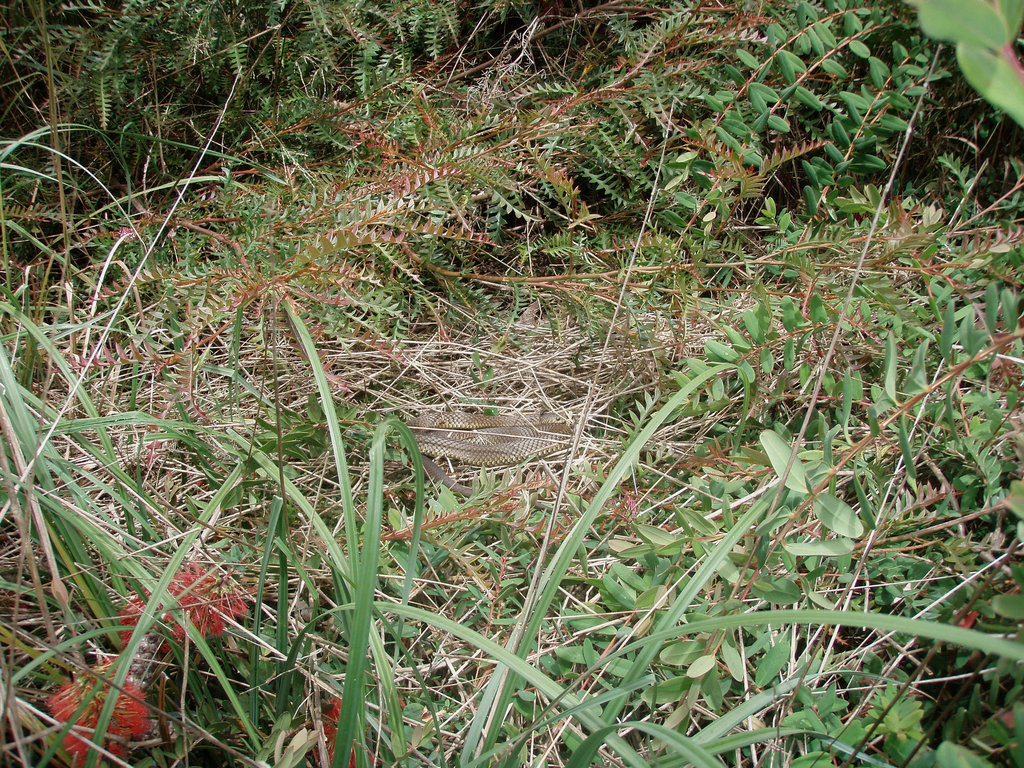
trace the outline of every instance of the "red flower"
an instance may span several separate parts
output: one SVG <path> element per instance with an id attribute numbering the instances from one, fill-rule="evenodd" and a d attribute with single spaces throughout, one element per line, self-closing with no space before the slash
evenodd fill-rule
<path id="1" fill-rule="evenodd" d="M 335 699 L 329 708 L 323 714 L 324 729 L 325 737 L 329 749 L 333 751 L 333 747 L 337 730 L 338 720 L 340 716 L 341 699 Z"/>
<path id="2" fill-rule="evenodd" d="M 332 763 L 334 755 L 338 720 L 340 716 L 341 700 L 336 698 L 331 706 L 323 713 L 324 733 L 329 757 Z M 356 749 L 353 744 L 349 757 L 349 768 L 355 768 L 356 764 Z"/>
<path id="3" fill-rule="evenodd" d="M 121 624 L 126 627 L 132 627 L 136 626 L 145 606 L 145 602 L 137 596 L 132 596 L 126 605 L 124 613 L 118 617 Z M 132 629 L 126 629 L 121 632 L 121 640 L 122 646 L 126 645 L 133 631 Z"/>
<path id="4" fill-rule="evenodd" d="M 180 641 L 186 637 L 186 623 L 174 615 L 184 614 L 203 637 L 217 637 L 224 633 L 227 620 L 239 618 L 249 610 L 250 594 L 244 590 L 234 585 L 226 578 L 218 577 L 214 569 L 207 569 L 195 563 L 187 563 L 168 585 L 168 592 L 175 597 L 177 604 L 175 609 L 166 611 L 163 616 L 164 621 L 174 625 L 173 636 Z M 125 614 L 120 617 L 125 626 L 135 626 L 145 606 L 145 601 L 133 596 L 128 602 Z M 132 631 L 122 632 L 122 641 L 126 642 Z"/>
<path id="5" fill-rule="evenodd" d="M 111 692 L 109 684 L 101 679 L 109 676 L 112 671 L 112 663 L 107 662 L 98 666 L 86 674 L 76 675 L 73 680 L 60 688 L 48 701 L 51 714 L 58 720 L 66 723 L 74 718 L 74 726 L 64 740 L 64 748 L 73 756 L 75 765 L 82 765 L 93 746 L 90 741 L 106 701 Z M 126 754 L 128 741 L 140 739 L 149 732 L 151 724 L 141 690 L 134 683 L 126 682 L 120 693 L 114 693 L 117 697 L 102 746 L 114 755 L 122 757 Z"/>
<path id="6" fill-rule="evenodd" d="M 203 637 L 217 637 L 224 633 L 226 619 L 238 619 L 248 611 L 249 595 L 225 578 L 218 578 L 212 569 L 207 570 L 196 564 L 187 564 L 171 583 L 167 590 L 177 598 L 178 604 Z M 178 622 L 173 635 L 181 641 L 185 638 L 186 632 L 184 623 Z"/>

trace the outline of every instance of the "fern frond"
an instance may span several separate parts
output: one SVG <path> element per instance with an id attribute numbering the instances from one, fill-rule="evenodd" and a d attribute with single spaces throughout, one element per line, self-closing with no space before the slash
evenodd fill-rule
<path id="1" fill-rule="evenodd" d="M 760 170 L 761 174 L 768 174 L 787 162 L 816 151 L 825 146 L 827 142 L 822 140 L 809 140 L 797 145 L 781 147 L 776 147 L 772 154 L 764 159 L 761 164 Z"/>

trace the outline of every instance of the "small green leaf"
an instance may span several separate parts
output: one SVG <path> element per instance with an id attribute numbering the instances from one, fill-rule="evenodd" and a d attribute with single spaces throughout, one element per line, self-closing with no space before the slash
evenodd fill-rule
<path id="1" fill-rule="evenodd" d="M 842 397 L 838 415 L 840 423 L 845 426 L 848 426 L 853 400 L 853 381 L 850 370 L 847 370 L 844 375 L 842 386 Z"/>
<path id="2" fill-rule="evenodd" d="M 637 611 L 651 610 L 656 606 L 664 604 L 665 598 L 668 592 L 668 588 L 663 585 L 656 585 L 645 590 L 638 595 L 636 602 L 636 607 Z"/>
<path id="3" fill-rule="evenodd" d="M 749 138 L 750 134 L 750 129 L 745 123 L 740 120 L 731 118 L 724 118 L 720 123 L 724 129 L 728 131 L 731 135 L 743 138 Z"/>
<path id="4" fill-rule="evenodd" d="M 751 583 L 751 591 L 755 596 L 773 603 L 781 605 L 793 604 L 800 601 L 803 596 L 799 587 L 793 582 L 783 579 L 758 579 Z"/>
<path id="5" fill-rule="evenodd" d="M 892 133 L 897 133 L 906 131 L 909 125 L 906 121 L 896 115 L 890 113 L 886 113 L 880 117 L 880 127 Z"/>
<path id="6" fill-rule="evenodd" d="M 824 526 L 838 535 L 855 539 L 860 537 L 863 533 L 863 525 L 857 516 L 856 512 L 845 502 L 828 493 L 821 493 L 814 500 L 814 511 L 816 516 Z"/>
<path id="7" fill-rule="evenodd" d="M 744 325 L 751 338 L 755 343 L 760 344 L 764 342 L 765 326 L 765 319 L 763 306 L 749 310 L 743 314 L 742 319 Z"/>
<path id="8" fill-rule="evenodd" d="M 745 678 L 745 673 L 743 661 L 738 651 L 729 638 L 726 638 L 720 647 L 722 657 L 733 679 L 741 683 Z"/>
<path id="9" fill-rule="evenodd" d="M 815 8 L 807 2 L 801 1 L 796 8 L 798 24 L 805 26 L 818 20 L 818 14 Z"/>
<path id="10" fill-rule="evenodd" d="M 778 637 L 778 642 L 768 650 L 758 664 L 755 676 L 755 684 L 760 687 L 764 687 L 775 678 L 788 663 L 790 656 L 790 644 L 784 639 Z"/>
<path id="11" fill-rule="evenodd" d="M 786 371 L 793 371 L 796 363 L 796 343 L 793 338 L 789 338 L 784 345 L 783 356 L 783 364 Z"/>
<path id="12" fill-rule="evenodd" d="M 899 443 L 904 463 L 904 468 L 907 474 L 908 479 L 912 482 L 916 482 L 916 468 L 905 417 L 900 419 L 897 429 Z"/>
<path id="13" fill-rule="evenodd" d="M 645 689 L 641 695 L 642 700 L 653 706 L 672 703 L 678 703 L 685 695 L 688 690 L 695 684 L 693 679 L 682 675 L 661 681 Z"/>
<path id="14" fill-rule="evenodd" d="M 659 655 L 659 659 L 666 664 L 674 666 L 689 666 L 701 657 L 706 646 L 703 642 L 691 640 L 684 640 L 671 643 L 664 648 Z"/>
<path id="15" fill-rule="evenodd" d="M 897 359 L 895 339 L 891 332 L 887 335 L 885 354 L 885 364 L 884 391 L 888 397 L 893 403 L 897 402 L 896 383 L 897 363 Z"/>
<path id="16" fill-rule="evenodd" d="M 814 323 L 823 325 L 828 322 L 828 312 L 824 301 L 818 293 L 813 293 L 808 304 L 808 313 L 811 319 Z"/>
<path id="17" fill-rule="evenodd" d="M 802 72 L 806 71 L 806 67 L 801 59 L 791 52 L 783 49 L 778 51 L 776 55 L 775 60 L 780 72 L 787 83 L 793 84 L 797 78 L 797 72 Z"/>
<path id="18" fill-rule="evenodd" d="M 841 91 L 838 95 L 841 100 L 849 107 L 854 109 L 858 112 L 865 112 L 869 111 L 871 105 L 862 95 L 849 91 Z"/>
<path id="19" fill-rule="evenodd" d="M 884 88 L 890 74 L 890 70 L 886 64 L 876 57 L 872 56 L 868 59 L 869 65 L 869 76 L 874 86 L 880 90 Z"/>
<path id="20" fill-rule="evenodd" d="M 850 555 L 854 549 L 854 542 L 850 539 L 841 536 L 841 538 L 825 539 L 816 541 L 798 542 L 790 540 L 783 542 L 784 549 L 794 555 L 808 557 L 828 557 Z"/>
<path id="21" fill-rule="evenodd" d="M 781 303 L 783 325 L 787 331 L 792 332 L 806 324 L 806 320 L 801 313 L 798 305 L 787 296 Z M 787 369 L 791 368 L 787 364 Z"/>
<path id="22" fill-rule="evenodd" d="M 729 341 L 736 350 L 742 353 L 750 352 L 751 346 L 749 339 L 739 330 L 730 326 L 724 326 L 722 329 L 727 336 Z"/>
<path id="23" fill-rule="evenodd" d="M 715 126 L 715 132 L 719 139 L 731 149 L 738 153 L 742 151 L 742 144 L 737 138 L 728 133 L 722 126 Z"/>
<path id="24" fill-rule="evenodd" d="M 1024 84 L 1014 68 L 1020 66 L 1011 51 L 1000 54 L 986 49 L 961 43 L 957 47 L 957 57 L 960 67 L 969 83 L 993 105 L 1003 110 L 1024 127 Z"/>
<path id="25" fill-rule="evenodd" d="M 995 334 L 998 328 L 999 292 L 999 287 L 997 283 L 991 282 L 986 289 L 984 305 L 984 318 L 986 328 L 990 334 Z"/>
<path id="26" fill-rule="evenodd" d="M 679 543 L 680 537 L 667 532 L 661 528 L 654 526 L 639 524 L 635 526 L 634 531 L 641 540 L 656 547 L 671 546 Z"/>
<path id="27" fill-rule="evenodd" d="M 833 49 L 837 48 L 837 41 L 827 24 L 819 22 L 813 25 L 813 27 L 818 36 L 821 40 L 828 48 Z"/>
<path id="28" fill-rule="evenodd" d="M 586 655 L 583 647 L 579 645 L 568 644 L 559 646 L 554 649 L 555 655 L 560 659 L 573 664 L 586 664 Z"/>
<path id="29" fill-rule="evenodd" d="M 790 130 L 790 125 L 785 119 L 775 114 L 772 114 L 768 116 L 767 126 L 781 133 L 788 133 Z"/>
<path id="30" fill-rule="evenodd" d="M 874 516 L 869 512 L 872 508 L 871 502 L 864 489 L 862 483 L 855 475 L 852 479 L 852 483 L 858 502 L 859 508 L 861 509 L 863 518 L 867 520 L 869 524 L 874 525 Z"/>
<path id="31" fill-rule="evenodd" d="M 772 88 L 759 82 L 752 82 L 748 88 L 748 92 L 753 96 L 755 94 L 764 102 L 773 104 L 779 101 L 779 93 Z"/>
<path id="32" fill-rule="evenodd" d="M 799 101 L 814 110 L 819 111 L 824 108 L 824 104 L 813 92 L 802 86 L 797 86 L 793 92 L 793 96 Z"/>
<path id="33" fill-rule="evenodd" d="M 863 25 L 860 19 L 856 13 L 852 11 L 846 11 L 843 16 L 844 36 L 851 37 L 863 31 Z"/>
<path id="34" fill-rule="evenodd" d="M 756 134 L 761 134 L 766 130 L 769 114 L 767 106 L 766 104 L 764 108 L 751 124 L 751 130 Z"/>
<path id="35" fill-rule="evenodd" d="M 885 171 L 889 166 L 884 158 L 862 153 L 858 153 L 854 161 L 850 162 L 850 171 L 860 174 L 871 174 Z"/>
<path id="36" fill-rule="evenodd" d="M 732 348 L 713 339 L 710 339 L 705 342 L 705 355 L 711 360 L 715 362 L 734 362 L 739 359 L 739 354 Z"/>
<path id="37" fill-rule="evenodd" d="M 975 334 L 973 313 L 965 313 L 961 320 L 958 330 L 958 337 L 964 351 L 968 356 L 972 356 L 977 352 L 980 347 L 977 334 Z"/>
<path id="38" fill-rule="evenodd" d="M 992 606 L 996 613 L 1005 618 L 1017 621 L 1024 620 L 1024 595 L 1018 594 L 1003 594 L 995 597 L 992 601 Z"/>
<path id="39" fill-rule="evenodd" d="M 756 70 L 760 68 L 760 62 L 750 52 L 745 49 L 739 48 L 735 52 L 736 57 L 745 65 L 752 70 Z"/>
<path id="40" fill-rule="evenodd" d="M 1004 20 L 1006 21 L 1007 27 L 1011 32 L 1015 30 L 1020 31 L 1022 19 L 1024 19 L 1024 0 L 1000 0 L 999 5 Z"/>
<path id="41" fill-rule="evenodd" d="M 826 59 L 822 62 L 821 67 L 826 73 L 838 78 L 846 79 L 850 74 L 843 65 L 834 59 Z"/>
<path id="42" fill-rule="evenodd" d="M 843 126 L 842 123 L 837 120 L 831 123 L 830 128 L 832 136 L 837 145 L 845 149 L 849 147 L 851 143 L 851 140 L 849 135 Z"/>
<path id="43" fill-rule="evenodd" d="M 610 574 L 606 574 L 602 579 L 602 589 L 610 600 L 622 607 L 631 610 L 635 608 L 636 600 L 636 594 L 621 583 L 620 581 Z"/>
<path id="44" fill-rule="evenodd" d="M 808 215 L 813 216 L 817 214 L 818 204 L 820 195 L 820 191 L 813 186 L 809 185 L 805 185 L 803 188 L 803 195 L 807 209 Z"/>
<path id="45" fill-rule="evenodd" d="M 723 71 L 735 84 L 742 86 L 746 81 L 746 77 L 735 67 L 729 64 L 725 63 L 721 65 Z"/>
<path id="46" fill-rule="evenodd" d="M 963 746 L 949 742 L 944 742 L 936 749 L 934 765 L 938 768 L 994 768 L 993 764 Z"/>
<path id="47" fill-rule="evenodd" d="M 760 441 L 776 474 L 781 478 L 784 473 L 792 455 L 792 448 L 776 432 L 769 430 L 764 430 L 760 436 Z M 805 467 L 798 457 L 793 463 L 790 472 L 785 481 L 786 488 L 804 494 L 811 492 Z"/>
<path id="48" fill-rule="evenodd" d="M 1004 320 L 1009 325 L 1016 325 L 1020 314 L 1018 310 L 1019 303 L 1018 298 L 1014 291 L 1005 288 L 1001 293 L 1001 307 Z"/>
<path id="49" fill-rule="evenodd" d="M 850 41 L 849 46 L 850 49 L 854 54 L 863 59 L 868 59 L 871 55 L 870 49 L 860 40 L 855 39 Z"/>
<path id="50" fill-rule="evenodd" d="M 818 35 L 814 27 L 809 27 L 804 32 L 802 36 L 802 40 L 809 44 L 811 49 L 816 55 L 820 57 L 825 55 L 825 47 L 822 41 Z"/>
<path id="51" fill-rule="evenodd" d="M 713 669 L 716 664 L 716 658 L 714 654 L 708 654 L 700 657 L 690 664 L 686 671 L 686 676 L 695 679 L 701 678 Z"/>
<path id="52" fill-rule="evenodd" d="M 1006 497 L 1005 502 L 1008 507 L 1019 519 L 1024 520 L 1024 481 L 1015 480 L 1010 483 L 1010 495 Z"/>
<path id="53" fill-rule="evenodd" d="M 699 204 L 698 200 L 694 195 L 685 192 L 681 192 L 676 194 L 676 201 L 686 210 L 691 211 L 696 210 Z"/>
<path id="54" fill-rule="evenodd" d="M 854 123 L 859 127 L 863 122 L 863 116 L 861 110 L 858 109 L 856 101 L 844 97 L 846 92 L 841 92 L 839 95 L 846 107 L 847 114 Z"/>
<path id="55" fill-rule="evenodd" d="M 936 39 L 993 49 L 1000 49 L 1011 41 L 1011 32 L 1002 16 L 991 3 L 984 0 L 916 0 L 920 24 L 925 33 Z"/>
<path id="56" fill-rule="evenodd" d="M 687 221 L 673 211 L 667 210 L 662 212 L 662 215 L 669 224 L 674 227 L 681 228 L 686 227 Z M 680 176 L 675 178 L 681 178 Z"/>
<path id="57" fill-rule="evenodd" d="M 644 576 L 630 568 L 628 568 L 620 563 L 616 562 L 611 565 L 609 574 L 612 575 L 625 585 L 637 592 L 642 592 L 650 587 L 650 582 Z"/>

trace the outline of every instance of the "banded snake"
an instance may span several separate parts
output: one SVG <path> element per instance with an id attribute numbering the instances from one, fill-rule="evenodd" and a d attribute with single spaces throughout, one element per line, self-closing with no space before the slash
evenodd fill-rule
<path id="1" fill-rule="evenodd" d="M 573 431 L 572 427 L 558 419 L 555 414 L 546 412 L 531 415 L 515 414 L 496 416 L 464 412 L 427 413 L 407 422 L 424 457 L 424 469 L 431 478 L 463 495 L 471 495 L 471 489 L 456 482 L 430 459 L 445 458 L 469 465 L 485 467 L 505 466 L 546 456 L 568 447 Z"/>

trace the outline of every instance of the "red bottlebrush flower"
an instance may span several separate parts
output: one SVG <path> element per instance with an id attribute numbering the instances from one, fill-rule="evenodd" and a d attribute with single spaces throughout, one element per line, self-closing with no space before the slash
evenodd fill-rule
<path id="1" fill-rule="evenodd" d="M 129 629 L 122 630 L 120 634 L 122 646 L 126 645 L 133 631 L 132 628 L 136 626 L 143 611 L 145 606 L 145 602 L 137 596 L 132 596 L 128 601 L 123 612 L 118 618 L 120 623 Z"/>
<path id="2" fill-rule="evenodd" d="M 74 719 L 74 726 L 64 740 L 64 748 L 73 756 L 75 765 L 82 765 L 92 748 L 93 733 L 111 690 L 109 684 L 100 680 L 112 673 L 112 663 L 103 663 L 89 673 L 76 675 L 72 681 L 62 686 L 48 701 L 51 714 L 56 719 L 66 723 Z M 103 747 L 113 754 L 122 757 L 126 754 L 128 741 L 141 739 L 149 732 L 151 724 L 141 691 L 134 683 L 126 682 L 116 701 L 106 732 Z"/>
<path id="3" fill-rule="evenodd" d="M 325 738 L 329 747 L 332 751 L 337 731 L 337 726 L 340 715 L 341 699 L 335 699 L 329 708 L 323 714 L 323 718 Z"/>
<path id="4" fill-rule="evenodd" d="M 174 577 L 168 587 L 168 591 L 178 603 L 175 609 L 166 611 L 163 615 L 164 622 L 174 625 L 173 636 L 180 641 L 186 637 L 186 624 L 174 616 L 184 614 L 203 637 L 217 637 L 224 633 L 227 620 L 239 618 L 249 610 L 250 593 L 232 584 L 228 579 L 218 577 L 214 570 L 205 568 L 194 563 L 189 563 Z M 124 614 L 119 618 L 124 626 L 135 626 L 145 606 L 145 601 L 133 596 L 128 602 Z M 122 634 L 122 642 L 126 642 L 132 631 L 126 629 Z"/>
<path id="5" fill-rule="evenodd" d="M 168 591 L 175 596 L 181 609 L 203 637 L 217 637 L 224 633 L 227 619 L 238 619 L 248 611 L 250 594 L 233 585 L 227 578 L 219 578 L 212 569 L 205 569 L 195 563 L 185 565 L 169 586 Z M 173 633 L 179 641 L 185 638 L 186 632 L 184 624 L 178 621 Z"/>
<path id="6" fill-rule="evenodd" d="M 331 706 L 323 713 L 324 734 L 327 745 L 329 759 L 333 763 L 337 730 L 338 720 L 340 716 L 341 700 L 336 698 Z M 356 747 L 353 745 L 349 758 L 349 768 L 355 768 L 356 764 Z"/>

